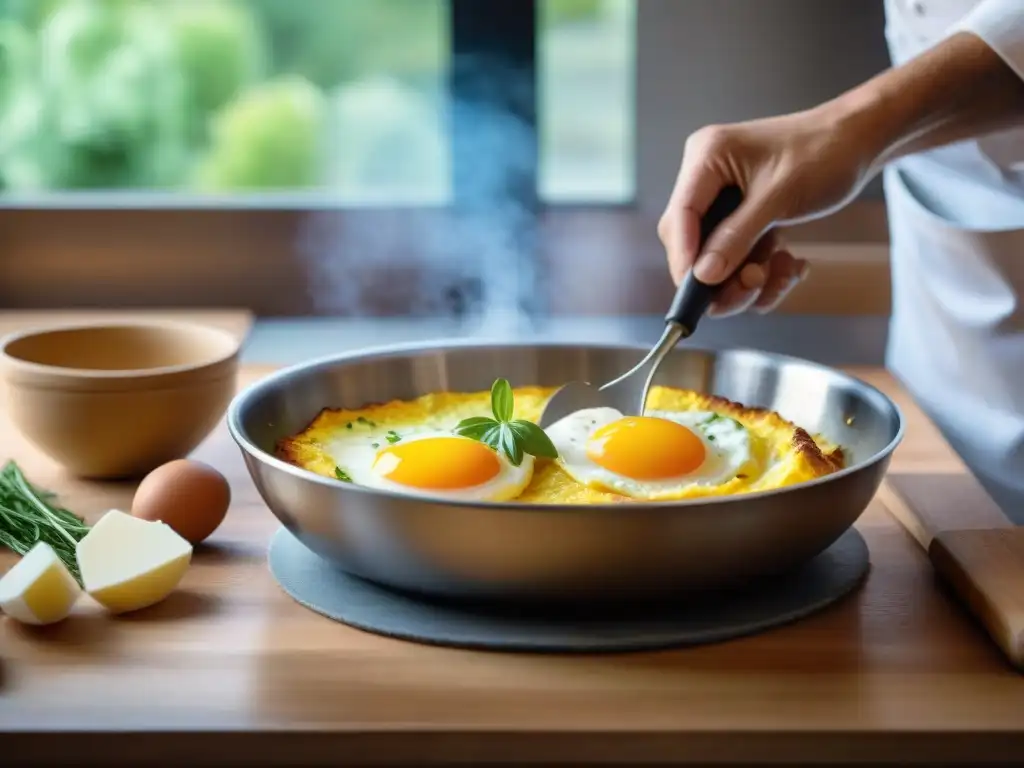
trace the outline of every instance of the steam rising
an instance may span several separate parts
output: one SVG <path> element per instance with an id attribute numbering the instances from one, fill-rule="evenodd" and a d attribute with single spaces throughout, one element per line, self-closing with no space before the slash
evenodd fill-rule
<path id="1" fill-rule="evenodd" d="M 497 336 L 528 329 L 540 306 L 536 254 L 535 209 L 536 136 L 528 124 L 506 105 L 533 95 L 516 76 L 506 74 L 497 79 L 492 66 L 486 79 L 475 75 L 462 81 L 468 97 L 448 106 L 449 124 L 439 134 L 445 136 L 455 129 L 451 166 L 434 155 L 425 159 L 434 167 L 451 168 L 457 197 L 451 209 L 362 210 L 356 218 L 327 210 L 311 214 L 302 228 L 300 249 L 307 259 L 311 293 L 317 312 L 353 316 L 379 315 L 383 313 L 460 320 L 478 335 Z M 409 111 L 407 99 L 405 114 L 381 116 L 389 125 L 372 126 L 381 133 L 370 171 L 373 179 L 408 177 L 409 153 L 402 151 L 412 131 L 422 130 L 424 116 L 436 115 L 436 110 L 422 108 L 417 116 Z M 492 97 L 496 81 L 504 87 L 500 100 Z M 428 151 L 446 153 L 448 144 L 434 145 Z M 414 275 L 410 291 L 399 290 Z M 332 141 L 346 141 L 341 134 Z"/>

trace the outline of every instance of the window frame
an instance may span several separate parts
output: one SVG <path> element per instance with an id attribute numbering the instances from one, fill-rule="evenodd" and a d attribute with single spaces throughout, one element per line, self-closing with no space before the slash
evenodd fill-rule
<path id="1" fill-rule="evenodd" d="M 335 232 L 375 230 L 391 233 L 381 252 L 367 252 L 354 267 L 366 292 L 356 312 L 363 315 L 395 316 L 458 311 L 479 297 L 479 286 L 454 278 L 449 291 L 428 307 L 415 300 L 424 276 L 418 231 L 448 227 L 480 215 L 466 180 L 468 159 L 460 150 L 475 128 L 452 114 L 452 203 L 444 206 L 348 206 L 335 204 L 321 194 L 249 196 L 211 202 L 182 195 L 51 195 L 46 200 L 0 207 L 0 306 L 8 309 L 58 307 L 245 307 L 262 316 L 345 315 L 353 309 L 318 302 L 312 289 L 317 277 L 301 247 L 311 211 Z M 513 111 L 533 135 L 533 167 L 515 169 L 517 194 L 527 215 L 519 251 L 531 262 L 536 282 L 526 292 L 540 298 L 530 310 L 560 315 L 661 314 L 671 292 L 655 231 L 657 184 L 645 176 L 641 159 L 646 137 L 664 127 L 662 113 L 642 86 L 651 58 L 643 53 L 673 0 L 644 0 L 637 8 L 636 166 L 638 174 L 635 203 L 625 205 L 544 205 L 537 196 L 537 28 L 539 0 L 489 0 L 483 13 L 475 0 L 450 0 L 452 63 L 449 85 L 453 100 L 481 100 Z M 884 241 L 884 210 L 877 201 L 864 201 L 822 222 L 790 231 L 799 251 L 814 260 L 813 284 L 802 288 L 783 310 L 824 314 L 883 314 L 888 312 L 888 253 Z M 515 99 L 477 78 L 481 56 L 519 73 L 523 88 Z M 840 246 L 821 248 L 823 240 Z"/>

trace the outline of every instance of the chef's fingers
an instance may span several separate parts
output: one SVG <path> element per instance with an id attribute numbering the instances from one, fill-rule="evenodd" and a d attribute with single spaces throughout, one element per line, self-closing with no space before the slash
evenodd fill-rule
<path id="1" fill-rule="evenodd" d="M 722 173 L 722 165 L 715 162 L 718 158 L 715 131 L 703 128 L 688 139 L 674 188 L 658 227 L 659 236 L 665 246 L 671 273 L 677 285 L 693 265 L 700 249 L 700 226 L 702 218 L 723 188 L 736 182 Z"/>
<path id="2" fill-rule="evenodd" d="M 741 270 L 739 274 L 729 279 L 724 285 L 719 296 L 710 306 L 707 313 L 709 317 L 720 318 L 729 317 L 745 312 L 752 307 L 758 298 L 767 280 L 767 274 L 763 266 L 754 264 L 747 264 Z"/>
<path id="3" fill-rule="evenodd" d="M 721 318 L 734 315 L 747 311 L 759 297 L 770 279 L 770 267 L 769 262 L 777 246 L 777 238 L 773 232 L 768 232 L 759 240 L 746 264 L 723 287 L 718 297 L 709 309 L 708 315 Z"/>
<path id="4" fill-rule="evenodd" d="M 681 217 L 681 243 L 683 259 L 687 265 L 692 266 L 696 260 L 701 249 L 701 221 L 721 190 L 731 183 L 711 168 L 691 158 L 684 161 L 676 205 Z"/>
<path id="5" fill-rule="evenodd" d="M 786 298 L 793 288 L 806 278 L 810 265 L 806 260 L 796 258 L 788 250 L 782 249 L 775 253 L 771 259 L 769 272 L 766 284 L 760 295 L 754 304 L 753 309 L 762 314 L 774 311 Z"/>
<path id="6" fill-rule="evenodd" d="M 725 219 L 711 234 L 696 262 L 694 273 L 697 278 L 706 284 L 719 284 L 735 271 L 747 258 L 757 242 L 772 225 L 776 217 L 775 195 L 771 193 L 749 193 L 736 211 Z"/>
<path id="7" fill-rule="evenodd" d="M 683 232 L 684 224 L 682 218 L 682 212 L 677 210 L 666 210 L 658 226 L 659 237 L 665 249 L 668 264 L 673 283 L 678 286 L 692 265 L 692 260 L 687 258 L 683 245 L 684 236 Z"/>
<path id="8" fill-rule="evenodd" d="M 693 266 L 700 244 L 701 216 L 694 207 L 679 205 L 671 201 L 658 224 L 659 238 L 664 246 L 670 272 L 674 282 L 677 286 Z"/>

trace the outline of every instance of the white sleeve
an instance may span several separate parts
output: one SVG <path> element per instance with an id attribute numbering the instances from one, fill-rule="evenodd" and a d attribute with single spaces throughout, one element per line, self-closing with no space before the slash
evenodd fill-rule
<path id="1" fill-rule="evenodd" d="M 983 0 L 951 30 L 951 34 L 964 31 L 973 33 L 984 41 L 1016 72 L 1019 77 L 1024 78 L 1024 0 Z"/>

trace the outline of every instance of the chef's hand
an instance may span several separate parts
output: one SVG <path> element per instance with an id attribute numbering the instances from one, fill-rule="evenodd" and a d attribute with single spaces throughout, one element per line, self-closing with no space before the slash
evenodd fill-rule
<path id="1" fill-rule="evenodd" d="M 808 262 L 793 256 L 773 229 L 776 225 L 810 219 L 840 207 L 856 195 L 867 179 L 872 157 L 856 151 L 857 137 L 844 132 L 841 116 L 830 112 L 830 104 L 805 112 L 742 123 L 702 128 L 688 139 L 676 185 L 657 229 L 676 285 L 696 261 L 695 277 L 708 284 L 728 283 L 709 312 L 719 317 L 754 309 L 763 313 L 773 310 L 807 274 Z M 731 183 L 739 186 L 745 198 L 738 210 L 715 229 L 699 255 L 700 220 L 720 191 Z M 737 271 L 749 254 L 750 260 Z"/>
<path id="2" fill-rule="evenodd" d="M 1024 82 L 1015 70 L 979 36 L 966 31 L 956 33 L 902 65 L 887 70 L 832 100 L 805 112 L 737 124 L 704 128 L 689 138 L 674 191 L 658 228 L 677 284 L 693 264 L 695 277 L 710 285 L 729 280 L 713 310 L 728 315 L 752 307 L 765 311 L 773 309 L 806 273 L 807 263 L 790 255 L 773 231 L 777 225 L 807 220 L 831 212 L 853 198 L 878 168 L 899 157 L 1024 124 Z M 738 210 L 715 229 L 699 255 L 699 220 L 725 185 L 737 184 L 745 196 Z M 749 254 L 751 260 L 734 274 Z"/>

